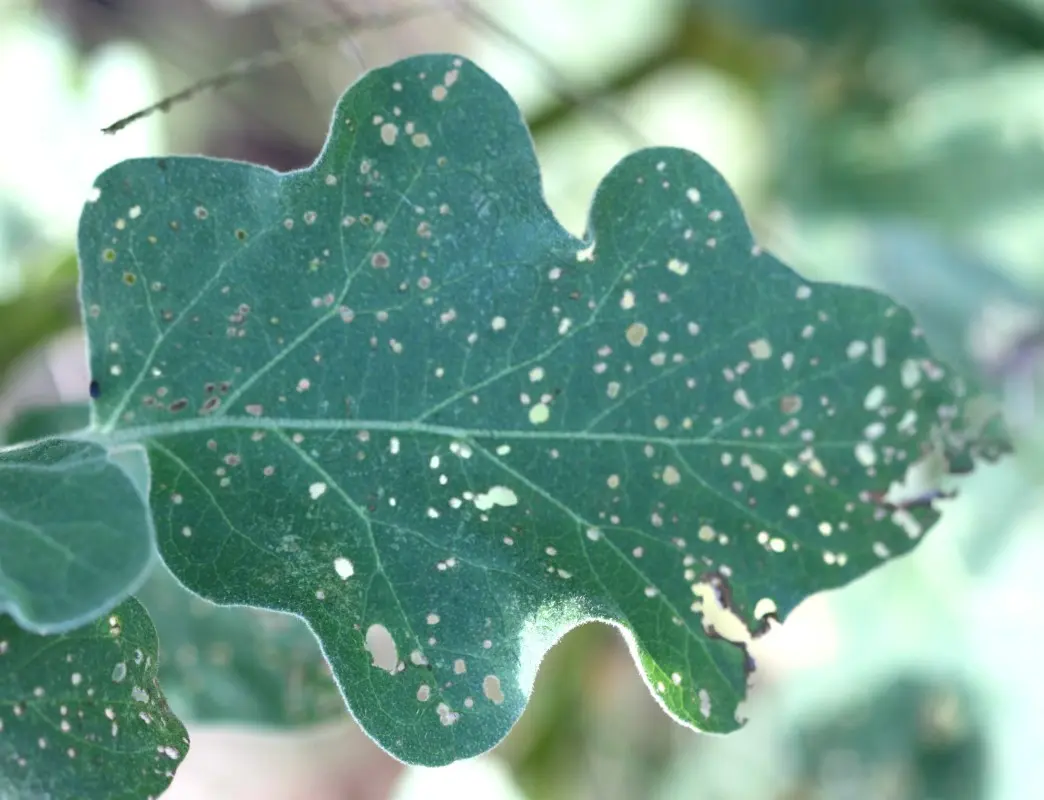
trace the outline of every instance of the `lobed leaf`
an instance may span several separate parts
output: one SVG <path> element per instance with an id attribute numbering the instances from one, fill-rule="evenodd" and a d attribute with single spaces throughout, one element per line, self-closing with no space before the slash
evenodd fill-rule
<path id="1" fill-rule="evenodd" d="M 490 77 L 465 59 L 436 55 L 412 58 L 367 74 L 339 101 L 326 147 L 311 168 L 283 175 L 252 165 L 197 158 L 131 159 L 103 173 L 80 221 L 79 248 L 99 438 L 146 445 L 152 472 L 150 500 L 163 558 L 183 584 L 212 601 L 293 612 L 312 626 L 354 715 L 380 744 L 402 760 L 437 766 L 487 750 L 506 734 L 525 706 L 540 659 L 560 635 L 586 620 L 605 619 L 623 628 L 651 691 L 677 720 L 706 731 L 732 731 L 753 663 L 748 647 L 773 616 L 783 617 L 807 595 L 846 583 L 910 548 L 936 515 L 928 504 L 901 510 L 881 499 L 937 438 L 956 454 L 968 450 L 962 432 L 963 384 L 933 359 L 909 312 L 873 291 L 807 281 L 755 245 L 739 205 L 721 176 L 695 154 L 673 148 L 644 149 L 619 162 L 596 190 L 587 240 L 573 238 L 545 204 L 531 141 L 514 101 Z"/>

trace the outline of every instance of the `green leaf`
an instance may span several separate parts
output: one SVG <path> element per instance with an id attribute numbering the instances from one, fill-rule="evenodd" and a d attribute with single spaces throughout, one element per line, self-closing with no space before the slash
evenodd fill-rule
<path id="1" fill-rule="evenodd" d="M 328 720 L 344 714 L 344 705 L 316 639 L 305 623 L 293 616 L 243 607 L 219 607 L 196 596 L 180 585 L 166 569 L 159 567 L 135 596 L 146 606 L 160 637 L 160 677 L 171 706 L 181 719 L 198 722 L 230 722 L 277 726 L 300 726 Z"/>
<path id="2" fill-rule="evenodd" d="M 896 511 L 879 500 L 918 457 L 939 426 L 951 449 L 961 449 L 962 384 L 932 359 L 909 314 L 870 290 L 808 282 L 755 246 L 740 208 L 721 176 L 695 154 L 667 147 L 641 151 L 621 161 L 601 183 L 592 207 L 588 242 L 563 231 L 542 199 L 539 169 L 519 109 L 499 85 L 471 63 L 448 56 L 421 56 L 367 74 L 338 104 L 328 144 L 311 169 L 282 175 L 257 166 L 199 158 L 135 159 L 104 172 L 80 220 L 79 247 L 99 438 L 145 443 L 152 471 L 151 500 L 164 561 L 188 588 L 215 602 L 285 610 L 304 616 L 318 636 L 354 715 L 379 743 L 401 759 L 438 766 L 496 745 L 521 715 L 543 653 L 567 630 L 589 619 L 611 620 L 625 630 L 647 682 L 675 719 L 707 731 L 734 730 L 751 663 L 747 646 L 774 607 L 781 617 L 812 592 L 842 585 L 910 547 L 937 515 L 929 506 Z"/>
<path id="3" fill-rule="evenodd" d="M 62 439 L 49 439 L 0 451 L 0 612 L 10 613 L 23 628 L 39 633 L 66 632 L 104 614 L 141 584 L 153 560 L 155 533 L 146 501 L 146 483 L 136 485 L 133 472 L 147 476 L 144 450 L 137 446 L 109 449 L 93 442 Z"/>
<path id="4" fill-rule="evenodd" d="M 129 598 L 108 616 L 64 635 L 41 636 L 21 630 L 9 616 L 0 617 L 0 796 L 26 798 L 76 798 L 84 800 L 137 800 L 158 797 L 168 786 L 190 743 L 186 730 L 170 712 L 156 682 L 156 635 L 145 609 Z"/>

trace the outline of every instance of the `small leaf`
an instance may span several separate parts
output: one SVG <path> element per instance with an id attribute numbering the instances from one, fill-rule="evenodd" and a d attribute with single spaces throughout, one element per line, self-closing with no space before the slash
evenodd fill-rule
<path id="1" fill-rule="evenodd" d="M 128 470 L 136 466 L 139 475 L 148 473 L 143 449 L 135 447 L 112 452 L 93 442 L 58 439 L 50 439 L 0 451 L 0 611 L 11 614 L 21 626 L 38 633 L 56 633 L 70 630 L 107 612 L 141 583 L 153 559 L 155 533 L 143 492 L 136 486 Z"/>
<path id="2" fill-rule="evenodd" d="M 881 499 L 937 437 L 963 452 L 964 385 L 933 358 L 909 313 L 875 291 L 807 282 L 754 244 L 740 208 L 722 177 L 696 155 L 670 147 L 639 151 L 615 166 L 596 192 L 585 242 L 566 233 L 543 201 L 537 160 L 517 106 L 489 76 L 462 58 L 423 55 L 368 74 L 340 101 L 326 147 L 311 169 L 282 175 L 260 167 L 200 158 L 135 159 L 104 172 L 80 221 L 82 285 L 100 438 L 145 443 L 152 469 L 151 500 L 163 557 L 180 581 L 209 600 L 289 611 L 310 622 L 356 717 L 379 743 L 401 759 L 437 766 L 488 750 L 504 736 L 524 709 L 541 657 L 563 633 L 589 619 L 611 620 L 625 631 L 648 684 L 675 719 L 707 731 L 732 731 L 753 663 L 747 646 L 767 625 L 813 592 L 842 585 L 912 547 L 937 514 L 929 505 L 899 511 Z"/>
<path id="3" fill-rule="evenodd" d="M 160 564 L 136 596 L 147 608 L 160 636 L 160 677 L 171 706 L 180 718 L 193 722 L 216 723 L 233 722 L 272 726 L 302 726 L 328 720 L 345 715 L 343 701 L 316 640 L 304 622 L 290 615 L 242 607 L 220 607 L 195 596 L 179 584 Z"/>
<path id="4" fill-rule="evenodd" d="M 158 797 L 167 787 L 188 749 L 188 732 L 170 712 L 156 680 L 156 634 L 145 610 L 130 598 L 105 617 L 67 634 L 41 636 L 21 630 L 10 617 L 0 615 L 0 796 L 32 798 L 76 798 L 84 800 L 138 800 Z"/>

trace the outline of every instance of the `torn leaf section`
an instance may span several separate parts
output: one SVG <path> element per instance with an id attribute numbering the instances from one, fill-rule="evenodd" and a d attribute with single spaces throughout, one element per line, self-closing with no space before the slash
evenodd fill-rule
<path id="1" fill-rule="evenodd" d="M 982 382 L 1004 400 L 1010 422 L 1026 428 L 1039 414 L 1044 360 L 1044 317 L 1041 313 L 1041 296 L 1031 287 L 1023 286 L 983 255 L 940 238 L 909 223 L 890 223 L 870 227 L 870 270 L 875 282 L 915 312 L 930 342 L 951 365 L 963 369 L 969 377 Z M 1007 436 L 1001 431 L 993 431 L 994 449 L 1010 446 Z"/>

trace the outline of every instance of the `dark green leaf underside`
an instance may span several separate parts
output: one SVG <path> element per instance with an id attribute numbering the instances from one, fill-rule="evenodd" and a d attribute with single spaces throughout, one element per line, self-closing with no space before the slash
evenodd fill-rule
<path id="1" fill-rule="evenodd" d="M 129 599 L 103 618 L 67 634 L 44 636 L 23 632 L 9 616 L 0 617 L 0 798 L 76 798 L 80 800 L 139 800 L 160 797 L 186 753 L 189 741 L 184 727 L 170 712 L 156 682 L 156 634 L 143 607 Z"/>
<path id="2" fill-rule="evenodd" d="M 596 192 L 587 243 L 567 235 L 545 205 L 533 148 L 515 103 L 475 65 L 449 56 L 423 56 L 369 73 L 340 101 L 327 146 L 312 169 L 285 175 L 243 164 L 193 158 L 132 160 L 103 173 L 82 217 L 79 244 L 99 435 L 146 442 L 153 472 L 151 500 L 164 559 L 182 582 L 208 599 L 292 611 L 309 619 L 357 718 L 378 742 L 402 759 L 434 765 L 483 752 L 503 737 L 522 711 L 541 655 L 564 631 L 591 617 L 616 621 L 633 635 L 642 669 L 655 693 L 678 719 L 710 731 L 732 730 L 745 692 L 746 643 L 771 601 L 783 616 L 808 594 L 847 582 L 911 546 L 935 514 L 923 508 L 896 518 L 877 500 L 920 454 L 932 428 L 961 405 L 961 387 L 932 360 L 908 313 L 873 291 L 807 282 L 754 245 L 740 208 L 721 176 L 691 152 L 665 148 L 640 151 L 615 166 Z M 749 630 L 705 631 L 704 605 L 724 600 Z"/>
<path id="3" fill-rule="evenodd" d="M 96 443 L 52 438 L 0 451 L 0 612 L 10 613 L 23 627 L 42 633 L 67 631 L 108 611 L 140 583 L 151 563 L 155 546 L 152 521 L 145 500 L 145 486 L 137 487 L 131 472 L 146 473 L 145 452 L 139 447 L 126 447 L 115 453 Z"/>

